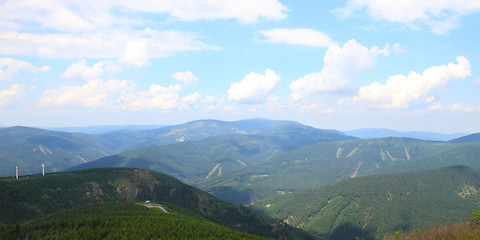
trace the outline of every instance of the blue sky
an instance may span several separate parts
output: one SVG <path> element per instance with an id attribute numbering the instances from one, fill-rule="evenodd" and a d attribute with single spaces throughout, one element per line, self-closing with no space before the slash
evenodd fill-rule
<path id="1" fill-rule="evenodd" d="M 395 1 L 367 0 L 321 1 L 246 0 L 242 1 L 214 0 L 183 1 L 175 0 L 145 0 L 61 1 L 5 0 L 0 2 L 0 124 L 51 127 L 101 125 L 147 124 L 176 124 L 199 119 L 236 120 L 250 118 L 263 118 L 293 120 L 320 128 L 347 130 L 359 128 L 388 128 L 405 131 L 418 130 L 448 133 L 457 132 L 480 132 L 480 51 L 479 42 L 480 0 Z"/>

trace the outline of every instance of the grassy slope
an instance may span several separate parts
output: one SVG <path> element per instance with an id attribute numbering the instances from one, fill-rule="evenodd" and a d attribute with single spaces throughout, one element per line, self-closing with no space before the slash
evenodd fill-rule
<path id="1" fill-rule="evenodd" d="M 180 208 L 174 205 L 163 204 L 169 213 L 154 208 L 150 209 L 131 202 L 113 202 L 111 203 L 103 203 L 79 207 L 62 211 L 29 221 L 18 226 L 3 227 L 0 232 L 0 239 L 24 239 L 28 238 L 41 239 L 63 238 L 74 239 L 150 239 L 154 238 L 173 239 L 262 239 L 259 237 L 234 230 L 208 220 L 185 209 Z"/>
<path id="2" fill-rule="evenodd" d="M 300 227 L 322 238 L 346 239 L 358 236 L 368 238 L 377 237 L 400 230 L 407 231 L 418 228 L 423 228 L 451 221 L 461 221 L 467 219 L 471 214 L 472 209 L 480 209 L 480 197 L 478 193 L 480 189 L 480 170 L 470 168 L 462 166 L 455 166 L 421 172 L 358 177 L 353 179 L 339 181 L 334 183 L 310 190 L 290 194 L 272 199 L 268 199 L 256 202 L 254 207 L 272 217 L 281 219 L 294 226 Z"/>
<path id="3" fill-rule="evenodd" d="M 171 203 L 190 210 L 207 218 L 238 230 L 268 237 L 292 236 L 304 236 L 301 232 L 299 233 L 268 218 L 259 215 L 244 207 L 231 204 L 216 198 L 202 191 L 187 185 L 170 176 L 145 170 L 121 168 L 106 168 L 51 174 L 45 176 L 37 175 L 17 180 L 13 178 L 0 178 L 0 223 L 13 224 L 27 220 L 37 216 L 53 213 L 57 211 L 99 202 L 126 201 L 143 201 L 147 200 Z"/>

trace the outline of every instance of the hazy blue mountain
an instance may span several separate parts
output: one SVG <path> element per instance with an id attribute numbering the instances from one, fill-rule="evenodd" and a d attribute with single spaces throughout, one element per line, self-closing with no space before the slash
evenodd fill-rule
<path id="1" fill-rule="evenodd" d="M 450 142 L 480 142 L 480 133 L 474 133 L 469 135 L 457 138 L 450 140 Z"/>
<path id="2" fill-rule="evenodd" d="M 53 172 L 62 170 L 68 167 L 76 165 L 110 155 L 114 153 L 111 149 L 105 146 L 102 139 L 97 136 L 79 133 L 72 133 L 53 131 L 24 127 L 0 128 L 0 176 L 15 176 L 15 167 L 18 166 L 19 175 L 22 175 L 42 172 L 41 164 L 44 163 L 46 172 Z"/>
<path id="3" fill-rule="evenodd" d="M 461 166 L 453 166 L 421 172 L 368 176 L 339 181 L 316 188 L 289 194 L 270 199 L 263 200 L 253 203 L 253 207 L 268 215 L 308 231 L 320 239 L 353 239 L 357 237 L 361 239 L 381 239 L 384 234 L 392 234 L 396 231 L 409 231 L 417 229 L 423 230 L 436 225 L 456 221 L 464 221 L 472 216 L 472 209 L 480 209 L 480 170 Z"/>
<path id="4" fill-rule="evenodd" d="M 382 128 L 362 128 L 364 129 L 359 129 L 347 131 L 343 131 L 345 134 L 359 138 L 363 139 L 380 138 L 392 137 L 409 138 L 413 138 L 422 140 L 437 141 L 446 141 L 466 135 L 466 133 L 462 133 L 446 134 L 432 132 L 418 131 L 413 131 L 405 132 Z"/>
<path id="5" fill-rule="evenodd" d="M 189 122 L 182 124 L 169 126 L 155 129 L 141 130 L 124 130 L 111 132 L 99 135 L 103 139 L 107 142 L 111 148 L 115 148 L 117 152 L 138 149 L 153 146 L 165 145 L 178 142 L 202 140 L 208 137 L 235 134 L 255 134 L 275 124 L 290 121 L 282 121 L 263 119 L 250 119 L 246 120 L 236 121 L 231 122 L 215 120 L 201 120 Z"/>
<path id="6" fill-rule="evenodd" d="M 96 134 L 100 134 L 117 131 L 128 130 L 144 130 L 155 129 L 164 127 L 166 126 L 158 125 L 97 125 L 95 126 L 73 127 L 52 127 L 42 128 L 48 130 L 55 131 L 59 131 L 75 133 Z M 43 127 L 39 127 L 37 128 L 41 128 Z"/>
<path id="7" fill-rule="evenodd" d="M 188 141 L 124 152 L 116 155 L 107 157 L 70 168 L 70 170 L 103 167 L 139 167 L 169 174 L 178 178 L 190 184 L 202 182 L 215 176 L 228 175 L 232 171 L 244 169 L 249 166 L 254 166 L 271 161 L 271 159 L 278 155 L 306 145 L 322 142 L 345 140 L 354 138 L 336 131 L 316 129 L 293 122 L 277 122 L 255 135 L 236 134 L 211 137 L 196 141 Z"/>

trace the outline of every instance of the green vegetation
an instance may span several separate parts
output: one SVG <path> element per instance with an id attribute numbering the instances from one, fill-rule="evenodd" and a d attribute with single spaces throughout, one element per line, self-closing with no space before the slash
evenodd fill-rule
<path id="1" fill-rule="evenodd" d="M 125 130 L 96 135 L 50 131 L 39 129 L 22 127 L 0 128 L 0 176 L 15 176 L 15 166 L 18 166 L 20 175 L 41 173 L 41 162 L 45 163 L 47 172 L 58 172 L 74 166 L 127 150 L 131 150 L 154 146 L 164 145 L 181 142 L 196 141 L 216 136 L 257 134 L 251 137 L 251 141 L 261 142 L 259 147 L 268 146 L 267 148 L 257 148 L 256 143 L 251 143 L 247 146 L 237 146 L 241 149 L 231 149 L 226 152 L 215 148 L 220 148 L 229 144 L 230 138 L 221 138 L 217 141 L 205 142 L 205 144 L 218 144 L 211 147 L 213 152 L 209 155 L 203 151 L 204 157 L 208 158 L 213 154 L 219 153 L 225 155 L 228 160 L 230 152 L 241 151 L 249 157 L 254 154 L 258 155 L 254 160 L 262 159 L 270 155 L 277 149 L 284 151 L 298 147 L 322 141 L 343 140 L 352 138 L 337 131 L 316 129 L 293 122 L 258 119 L 252 119 L 234 122 L 227 122 L 212 120 L 204 120 L 191 122 L 179 125 L 147 130 Z M 164 169 L 151 163 L 150 169 L 159 171 Z M 134 167 L 147 168 L 144 166 L 129 166 Z M 251 146 L 255 149 L 247 149 Z M 236 137 L 232 136 L 234 142 Z"/>
<path id="2" fill-rule="evenodd" d="M 356 236 L 367 239 L 381 236 L 399 231 L 410 231 L 418 228 L 423 229 L 447 222 L 464 221 L 471 213 L 471 209 L 480 209 L 480 197 L 477 191 L 480 187 L 480 170 L 461 166 L 453 166 L 421 172 L 366 176 L 340 181 L 310 190 L 293 193 L 271 199 L 262 200 L 254 203 L 252 207 L 268 215 L 283 221 L 293 226 L 299 227 L 310 232 L 320 239 L 352 239 Z"/>
<path id="3" fill-rule="evenodd" d="M 324 142 L 306 146 L 272 157 L 268 162 L 243 168 L 221 176 L 217 176 L 196 184 L 196 186 L 221 198 L 232 202 L 246 204 L 257 200 L 316 187 L 342 179 L 346 179 L 365 175 L 416 171 L 432 169 L 446 166 L 459 164 L 474 167 L 480 167 L 480 143 L 457 143 L 435 142 L 398 138 L 386 138 L 382 139 L 356 140 L 329 142 Z M 254 176 L 266 176 L 260 178 Z"/>
<path id="4" fill-rule="evenodd" d="M 0 224 L 17 224 L 35 218 L 63 210 L 101 202 L 135 201 L 140 202 L 147 200 L 169 203 L 187 209 L 208 219 L 243 232 L 251 233 L 260 236 L 277 238 L 282 237 L 305 239 L 308 235 L 300 231 L 258 214 L 242 206 L 234 205 L 216 198 L 200 190 L 187 185 L 170 176 L 146 170 L 121 168 L 103 168 L 61 173 L 23 177 L 17 180 L 13 178 L 0 178 Z"/>
<path id="5" fill-rule="evenodd" d="M 472 134 L 465 136 L 450 140 L 450 142 L 480 142 L 480 133 L 475 133 L 473 134 Z"/>
<path id="6" fill-rule="evenodd" d="M 259 237 L 234 230 L 205 219 L 187 210 L 168 204 L 164 204 L 170 213 L 165 213 L 159 209 L 145 207 L 134 203 L 120 202 L 112 202 L 110 203 L 101 203 L 62 211 L 29 221 L 20 225 L 13 225 L 0 227 L 0 239 L 55 239 L 59 238 L 66 239 L 150 239 L 154 238 L 169 239 L 263 239 Z"/>
<path id="7" fill-rule="evenodd" d="M 45 163 L 45 172 L 52 172 L 62 170 L 65 168 L 103 157 L 114 153 L 111 149 L 107 148 L 102 145 L 102 141 L 98 136 L 76 133 L 57 132 L 23 127 L 13 127 L 9 128 L 0 128 L 0 176 L 15 176 L 15 167 L 19 166 L 19 175 L 42 173 L 41 163 Z"/>
<path id="8" fill-rule="evenodd" d="M 288 122 L 280 122 L 267 128 L 257 135 L 249 135 L 237 134 L 212 137 L 199 141 L 182 142 L 168 145 L 151 147 L 123 153 L 73 167 L 69 170 L 104 167 L 132 167 L 143 168 L 171 175 L 187 183 L 196 185 L 208 179 L 212 179 L 222 176 L 230 176 L 232 171 L 243 169 L 247 166 L 255 166 L 269 161 L 280 154 L 305 145 L 321 142 L 348 139 L 352 138 L 335 131 L 322 130 Z M 211 172 L 218 165 L 217 172 Z"/>
<path id="9" fill-rule="evenodd" d="M 386 236 L 383 240 L 427 240 L 448 239 L 455 240 L 460 239 L 471 240 L 480 239 L 480 224 L 473 222 L 464 222 L 460 223 L 449 223 L 435 226 L 435 227 L 424 230 L 417 229 L 413 231 L 405 233 L 396 232 L 394 236 Z"/>

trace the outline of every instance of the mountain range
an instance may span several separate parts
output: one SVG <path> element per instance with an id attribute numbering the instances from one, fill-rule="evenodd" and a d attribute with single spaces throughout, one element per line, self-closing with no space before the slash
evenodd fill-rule
<path id="1" fill-rule="evenodd" d="M 81 178 L 73 173 L 97 174 L 106 168 L 113 172 L 132 168 L 142 172 L 147 170 L 170 175 L 185 183 L 203 190 L 225 201 L 248 206 L 291 225 L 302 228 L 313 234 L 319 239 L 342 239 L 346 237 L 375 238 L 394 231 L 428 227 L 434 224 L 464 219 L 480 200 L 476 193 L 480 185 L 470 179 L 480 166 L 480 137 L 478 133 L 458 137 L 451 135 L 437 135 L 423 132 L 414 138 L 400 137 L 369 138 L 359 132 L 346 134 L 339 131 L 314 128 L 292 121 L 280 121 L 264 119 L 251 119 L 229 122 L 214 120 L 202 120 L 151 129 L 125 129 L 95 134 L 54 131 L 23 127 L 0 128 L 0 175 L 12 177 L 15 173 L 15 166 L 19 166 L 20 178 L 25 180 L 26 174 L 41 174 L 41 163 L 45 164 L 47 174 L 60 171 L 71 171 L 59 178 L 67 184 L 54 189 L 50 187 L 55 184 L 37 182 L 38 175 L 30 182 L 37 186 L 48 186 L 49 192 L 36 191 L 44 198 L 50 194 L 60 194 L 65 189 L 74 189 L 82 194 L 93 194 L 94 198 L 90 203 L 101 201 L 144 201 L 140 198 L 124 197 L 122 188 L 112 183 L 120 181 L 110 173 L 106 173 L 109 179 L 96 187 L 97 180 L 78 183 Z M 62 204 L 45 203 L 47 210 L 25 200 L 25 206 L 15 206 L 8 209 L 21 209 L 18 219 L 4 224 L 22 223 L 31 217 L 55 214 L 58 210 L 81 207 L 86 199 L 71 191 L 69 194 L 83 200 L 81 205 L 65 197 Z M 146 197 L 185 208 L 212 221 L 212 216 L 207 216 L 179 202 L 174 203 L 146 195 Z M 424 205 L 431 201 L 436 201 L 437 210 L 431 210 L 432 219 L 425 217 Z M 144 187 L 156 181 L 150 179 L 142 185 L 127 185 L 128 193 L 132 188 L 148 192 Z M 23 198 L 27 197 L 13 190 L 17 188 L 29 188 L 25 185 L 8 188 L 8 183 L 5 188 Z M 447 192 L 442 192 L 432 184 L 436 182 L 449 187 Z M 391 186 L 402 188 L 401 183 L 410 188 L 402 192 L 396 192 Z M 441 141 L 421 140 L 427 136 L 446 139 Z M 381 209 L 368 205 L 368 199 L 376 203 Z M 98 187 L 102 192 L 114 191 L 110 194 L 99 194 Z M 376 196 L 387 196 L 385 203 Z M 225 223 L 226 219 L 218 219 L 214 221 Z M 443 176 L 444 180 L 438 179 L 433 175 Z M 116 172 L 121 175 L 129 175 L 124 172 Z M 381 221 L 392 222 L 385 225 Z M 404 198 L 391 198 L 400 195 Z M 379 131 L 369 130 L 371 134 Z M 312 195 L 319 199 L 307 197 Z"/>
<path id="2" fill-rule="evenodd" d="M 442 223 L 456 221 L 466 221 L 471 215 L 473 209 L 480 209 L 480 170 L 462 166 L 451 166 L 442 168 L 420 172 L 367 176 L 344 180 L 305 191 L 301 191 L 270 199 L 266 199 L 256 202 L 252 206 L 261 212 L 308 231 L 320 239 L 350 239 L 361 238 L 368 239 L 379 238 L 397 231 L 409 231 L 417 229 L 425 229 Z"/>
<path id="3" fill-rule="evenodd" d="M 228 203 L 200 190 L 187 185 L 170 176 L 142 169 L 114 168 L 100 168 L 71 172 L 48 174 L 44 176 L 40 175 L 34 175 L 17 179 L 13 178 L 0 178 L 0 224 L 15 224 L 24 223 L 28 225 L 28 221 L 64 210 L 77 208 L 103 202 L 144 202 L 148 200 L 154 202 L 162 202 L 175 205 L 175 209 L 186 209 L 204 218 L 236 230 L 265 237 L 299 239 L 308 239 L 309 235 L 271 219 L 258 214 L 245 207 Z"/>

